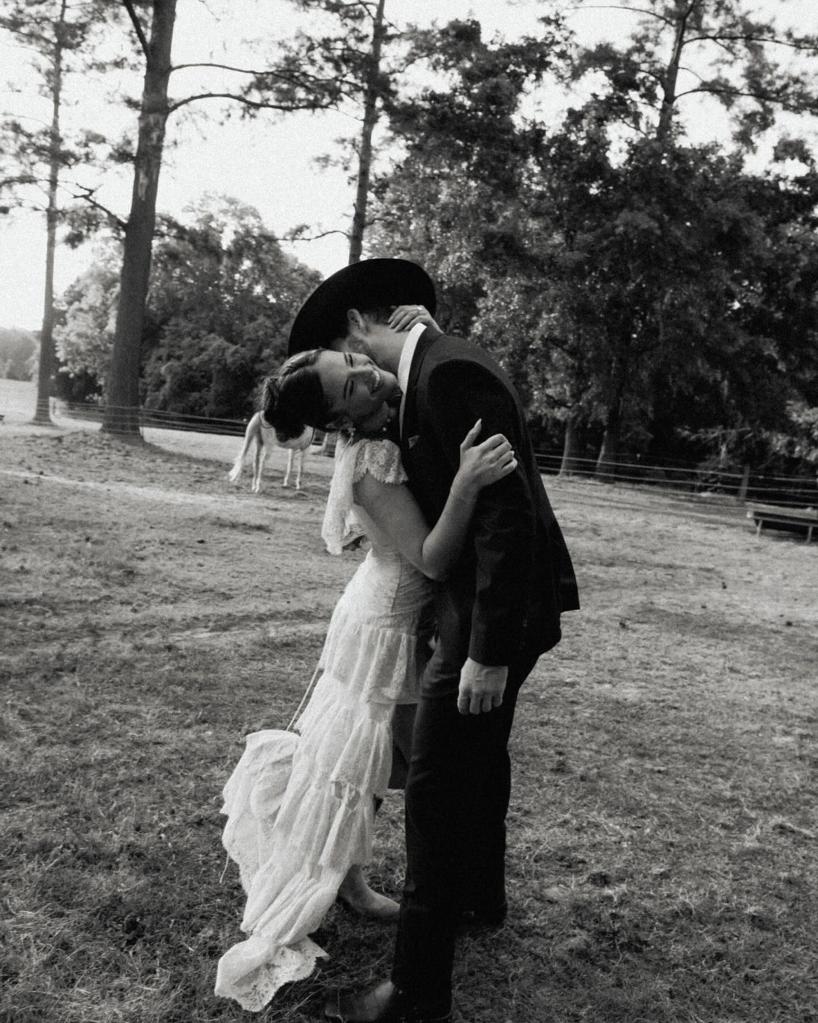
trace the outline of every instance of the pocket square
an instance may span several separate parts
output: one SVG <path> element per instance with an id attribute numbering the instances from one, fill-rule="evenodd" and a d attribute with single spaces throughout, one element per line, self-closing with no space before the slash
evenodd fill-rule
<path id="1" fill-rule="evenodd" d="M 410 450 L 416 445 L 420 438 L 419 435 L 411 435 L 407 441 L 407 445 Z"/>

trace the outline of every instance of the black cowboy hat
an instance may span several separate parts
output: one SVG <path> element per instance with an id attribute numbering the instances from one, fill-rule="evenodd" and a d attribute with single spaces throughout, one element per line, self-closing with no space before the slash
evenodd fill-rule
<path id="1" fill-rule="evenodd" d="M 292 355 L 309 349 L 327 347 L 334 339 L 347 335 L 346 314 L 350 308 L 366 311 L 406 304 L 423 304 L 433 316 L 436 308 L 435 285 L 420 266 L 410 261 L 396 258 L 375 258 L 348 265 L 326 279 L 309 297 L 298 312 L 290 332 L 288 354 Z"/>

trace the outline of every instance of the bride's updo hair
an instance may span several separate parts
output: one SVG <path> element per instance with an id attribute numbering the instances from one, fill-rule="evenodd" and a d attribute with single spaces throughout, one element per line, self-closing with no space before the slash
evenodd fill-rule
<path id="1" fill-rule="evenodd" d="M 324 394 L 316 363 L 322 349 L 315 349 L 298 353 L 290 358 L 273 374 L 264 381 L 262 396 L 262 416 L 275 429 L 277 438 L 282 443 L 300 436 L 308 426 L 323 430 L 331 429 L 332 416 L 329 404 Z"/>

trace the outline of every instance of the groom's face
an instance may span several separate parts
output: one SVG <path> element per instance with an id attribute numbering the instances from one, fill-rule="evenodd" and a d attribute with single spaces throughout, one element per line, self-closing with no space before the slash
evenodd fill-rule
<path id="1" fill-rule="evenodd" d="M 352 308 L 347 311 L 346 318 L 346 334 L 335 339 L 329 347 L 334 351 L 338 352 L 364 356 L 374 361 L 374 356 L 370 346 L 371 336 L 370 323 L 367 317 L 357 309 Z"/>

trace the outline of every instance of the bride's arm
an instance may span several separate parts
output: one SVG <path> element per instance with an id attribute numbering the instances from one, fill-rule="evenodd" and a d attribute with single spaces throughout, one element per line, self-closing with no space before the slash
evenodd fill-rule
<path id="1" fill-rule="evenodd" d="M 461 552 L 479 491 L 514 471 L 517 463 L 510 445 L 503 435 L 497 434 L 475 447 L 474 442 L 482 426 L 479 420 L 460 445 L 460 466 L 454 478 L 446 504 L 435 526 L 430 529 L 407 486 L 383 483 L 367 472 L 354 486 L 355 502 L 360 504 L 381 532 L 387 535 L 403 556 L 431 579 L 443 579 Z"/>

